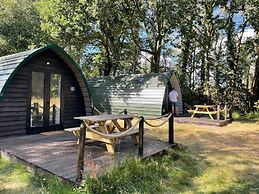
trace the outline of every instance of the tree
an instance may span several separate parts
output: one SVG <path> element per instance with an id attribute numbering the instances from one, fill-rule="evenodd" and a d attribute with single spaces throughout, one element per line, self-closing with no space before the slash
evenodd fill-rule
<path id="1" fill-rule="evenodd" d="M 5 55 L 26 50 L 35 47 L 40 47 L 46 43 L 46 38 L 45 34 L 41 31 L 40 26 L 40 20 L 35 8 L 32 0 L 0 0 L 0 55 Z"/>
<path id="2" fill-rule="evenodd" d="M 126 1 L 114 1 L 110 0 L 100 1 L 102 0 L 90 1 L 48 0 L 47 1 L 43 0 L 37 3 L 39 12 L 43 21 L 42 28 L 51 36 L 53 40 L 69 50 L 84 67 L 85 71 L 93 70 L 97 68 L 98 74 L 107 76 L 112 74 L 115 75 L 119 70 L 130 69 L 126 67 L 136 58 L 136 51 L 133 43 L 130 38 L 129 25 L 129 21 L 134 11 L 134 7 Z"/>
<path id="3" fill-rule="evenodd" d="M 151 57 L 148 60 L 151 66 L 151 72 L 159 72 L 160 66 L 161 55 L 163 51 L 168 49 L 168 45 L 172 44 L 173 40 L 173 36 L 174 30 L 176 26 L 175 22 L 176 18 L 176 0 L 142 0 L 138 8 L 137 16 L 139 19 L 139 23 L 141 28 L 139 33 L 135 35 L 134 41 L 141 51 L 145 53 Z"/>
<path id="4" fill-rule="evenodd" d="M 255 31 L 254 45 L 256 58 L 255 67 L 254 77 L 253 84 L 253 89 L 252 89 L 255 101 L 259 100 L 259 45 L 259 16 L 258 18 L 259 12 L 258 8 L 259 6 L 259 1 L 257 0 L 253 0 L 251 1 L 246 1 L 246 5 L 245 14 L 250 23 Z"/>

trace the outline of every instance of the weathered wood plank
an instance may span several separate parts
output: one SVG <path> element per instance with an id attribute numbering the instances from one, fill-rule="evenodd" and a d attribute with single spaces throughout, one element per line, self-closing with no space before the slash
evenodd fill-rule
<path id="1" fill-rule="evenodd" d="M 63 132 L 52 132 L 35 135 L 0 139 L 0 150 L 2 150 L 6 153 L 12 154 L 26 162 L 26 164 L 39 168 L 63 178 L 63 179 L 75 181 L 76 175 L 77 152 L 78 148 L 75 142 L 77 138 L 68 132 Z M 84 168 L 86 173 L 90 175 L 101 174 L 105 172 L 112 165 L 123 162 L 127 154 L 132 154 L 136 156 L 138 152 L 138 146 L 133 146 L 131 139 L 128 137 L 115 145 L 116 152 L 114 156 L 107 153 L 104 143 L 88 140 L 86 141 L 85 148 L 85 152 L 84 156 L 85 160 Z M 165 142 L 144 137 L 144 141 L 143 158 L 152 156 L 153 155 L 171 147 L 172 146 Z"/>

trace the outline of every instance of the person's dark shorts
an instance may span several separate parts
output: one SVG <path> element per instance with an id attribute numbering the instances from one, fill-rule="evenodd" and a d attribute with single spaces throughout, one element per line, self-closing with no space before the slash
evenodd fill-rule
<path id="1" fill-rule="evenodd" d="M 178 107 L 178 102 L 172 102 L 170 101 L 169 103 L 170 107 L 174 107 L 172 106 Z"/>

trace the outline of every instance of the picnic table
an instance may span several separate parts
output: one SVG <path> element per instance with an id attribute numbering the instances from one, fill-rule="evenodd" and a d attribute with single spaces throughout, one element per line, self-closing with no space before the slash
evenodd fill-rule
<path id="1" fill-rule="evenodd" d="M 128 130 L 133 127 L 132 122 L 133 116 L 131 115 L 119 114 L 112 114 L 108 115 L 103 114 L 103 115 L 84 116 L 76 117 L 74 118 L 77 119 L 82 120 L 87 126 L 86 131 L 86 138 L 106 143 L 106 147 L 109 153 L 115 153 L 114 146 L 116 142 L 117 138 L 115 137 L 122 137 L 127 135 L 131 135 L 134 144 L 138 144 L 138 140 L 137 136 L 139 131 L 138 132 L 138 128 L 133 128 L 132 130 Z M 122 120 L 125 122 L 124 126 L 121 126 L 118 120 Z M 94 128 L 93 129 L 95 130 L 88 130 L 90 129 Z M 111 135 L 115 133 L 115 136 Z M 80 129 L 78 132 L 80 133 Z"/>
<path id="2" fill-rule="evenodd" d="M 214 110 L 214 107 L 216 106 L 212 105 L 193 105 L 195 106 L 195 110 L 192 111 L 191 119 L 192 118 L 197 114 L 200 114 L 209 115 L 212 120 L 213 120 L 215 119 L 211 116 L 218 113 L 217 112 L 217 111 Z"/>

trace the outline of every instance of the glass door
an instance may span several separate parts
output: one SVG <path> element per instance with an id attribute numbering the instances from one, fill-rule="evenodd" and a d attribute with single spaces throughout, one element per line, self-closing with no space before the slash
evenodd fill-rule
<path id="1" fill-rule="evenodd" d="M 61 112 L 61 75 L 59 74 L 51 74 L 50 79 L 50 100 L 49 117 L 49 124 L 51 125 L 60 124 Z"/>
<path id="2" fill-rule="evenodd" d="M 30 128 L 29 133 L 36 133 L 58 129 L 62 129 L 61 124 L 62 121 L 61 116 L 61 97 L 62 89 L 61 78 L 61 74 L 52 74 L 45 72 L 40 72 L 32 71 L 31 78 L 31 93 L 30 116 Z"/>
<path id="3" fill-rule="evenodd" d="M 44 123 L 44 107 L 45 102 L 44 93 L 44 82 L 45 78 L 44 73 L 40 72 L 32 72 L 31 89 L 31 102 L 30 127 L 43 127 Z"/>

